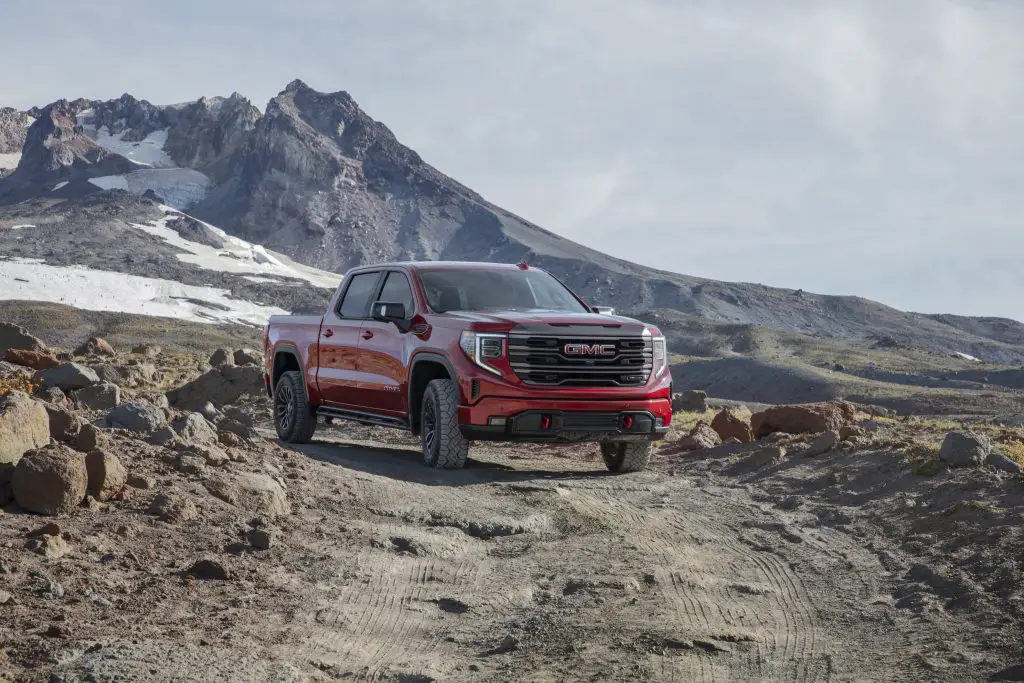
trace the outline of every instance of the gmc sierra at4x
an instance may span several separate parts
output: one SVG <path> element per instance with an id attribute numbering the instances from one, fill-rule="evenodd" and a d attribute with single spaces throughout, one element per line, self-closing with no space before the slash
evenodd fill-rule
<path id="1" fill-rule="evenodd" d="M 653 326 L 590 306 L 549 273 L 525 264 L 414 262 L 357 267 L 346 274 L 323 317 L 272 316 L 264 331 L 267 390 L 272 400 L 276 431 L 282 440 L 298 444 L 311 440 L 320 416 L 409 430 L 420 438 L 426 464 L 439 468 L 462 468 L 472 441 L 598 442 L 607 469 L 616 473 L 639 471 L 650 462 L 654 442 L 663 438 L 670 426 L 672 385 L 664 336 Z"/>

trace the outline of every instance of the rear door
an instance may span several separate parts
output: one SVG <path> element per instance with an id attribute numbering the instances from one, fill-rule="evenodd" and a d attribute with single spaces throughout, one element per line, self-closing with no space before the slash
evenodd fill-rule
<path id="1" fill-rule="evenodd" d="M 357 369 L 362 390 L 359 397 L 366 410 L 403 418 L 408 410 L 406 387 L 408 359 L 411 353 L 410 345 L 415 337 L 407 332 L 402 332 L 394 323 L 376 321 L 371 319 L 364 322 L 361 330 L 357 360 Z M 417 312 L 410 281 L 405 273 L 399 270 L 391 270 L 385 273 L 380 293 L 375 300 L 390 303 L 402 303 L 405 307 L 407 319 L 411 319 Z"/>
<path id="2" fill-rule="evenodd" d="M 350 408 L 357 407 L 363 402 L 360 398 L 360 385 L 356 362 L 362 326 L 368 318 L 371 302 L 379 288 L 382 273 L 378 270 L 357 272 L 351 275 L 336 306 L 325 315 L 320 331 L 319 350 L 318 385 L 326 405 Z"/>

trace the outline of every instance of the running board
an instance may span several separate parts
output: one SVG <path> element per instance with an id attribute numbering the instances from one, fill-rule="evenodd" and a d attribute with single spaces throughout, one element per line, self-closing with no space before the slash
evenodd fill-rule
<path id="1" fill-rule="evenodd" d="M 365 425 L 382 426 L 406 430 L 410 429 L 408 422 L 401 418 L 380 415 L 372 413 L 363 412 L 330 407 L 321 407 L 317 409 L 317 417 L 321 417 L 353 421 Z"/>

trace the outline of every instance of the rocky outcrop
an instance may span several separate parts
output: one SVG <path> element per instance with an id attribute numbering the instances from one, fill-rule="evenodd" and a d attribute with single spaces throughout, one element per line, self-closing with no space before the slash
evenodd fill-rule
<path id="1" fill-rule="evenodd" d="M 16 464 L 26 452 L 42 447 L 49 443 L 50 435 L 50 421 L 46 410 L 42 404 L 19 392 L 12 392 L 4 396 L 0 396 L 0 467 Z"/>
<path id="2" fill-rule="evenodd" d="M 11 482 L 12 492 L 19 506 L 28 511 L 46 515 L 62 515 L 72 513 L 83 500 L 87 492 L 88 476 L 83 456 L 62 445 L 53 445 L 27 453 L 19 462 L 14 471 Z"/>
<path id="3" fill-rule="evenodd" d="M 776 432 L 793 434 L 818 433 L 828 431 L 838 432 L 845 426 L 853 422 L 856 412 L 853 405 L 845 402 L 835 401 L 823 403 L 796 405 L 776 406 L 751 416 L 751 427 L 755 437 L 759 439 Z"/>
<path id="4" fill-rule="evenodd" d="M 11 107 L 0 107 L 0 154 L 16 154 L 21 152 L 27 136 L 27 130 L 33 119 L 27 114 Z"/>

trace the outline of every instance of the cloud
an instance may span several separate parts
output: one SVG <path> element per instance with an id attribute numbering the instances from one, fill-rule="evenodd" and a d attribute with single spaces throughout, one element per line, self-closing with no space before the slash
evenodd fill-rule
<path id="1" fill-rule="evenodd" d="M 1006 0 L 834 0 L 738 0 L 723 4 L 704 0 L 523 0 L 513 3 L 482 3 L 475 0 L 396 0 L 390 3 L 178 1 L 173 13 L 128 0 L 111 0 L 102 6 L 66 1 L 5 8 L 5 23 L 14 29 L 0 59 L 0 84 L 9 104 L 27 106 L 67 96 L 113 97 L 127 91 L 155 102 L 174 102 L 239 90 L 261 105 L 295 76 L 323 90 L 344 89 L 437 167 L 514 212 L 580 242 L 652 266 L 706 277 L 763 282 L 813 291 L 859 294 L 910 309 L 1024 317 L 1024 282 L 1008 256 L 1024 249 L 1020 115 L 1024 103 L 1024 41 L 1019 40 L 1024 5 Z M 42 31 L 59 50 L 39 50 Z"/>

